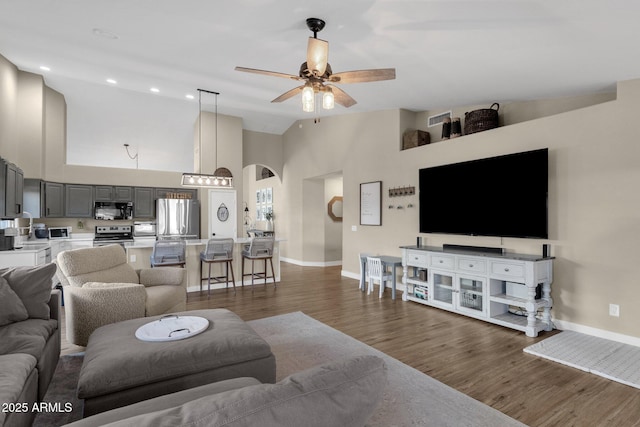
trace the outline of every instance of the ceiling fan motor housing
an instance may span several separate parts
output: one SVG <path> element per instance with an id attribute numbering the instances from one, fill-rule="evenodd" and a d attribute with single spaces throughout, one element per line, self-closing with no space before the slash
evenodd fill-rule
<path id="1" fill-rule="evenodd" d="M 317 38 L 317 33 L 321 31 L 325 26 L 325 21 L 319 18 L 307 18 L 306 23 L 307 23 L 307 27 L 314 33 L 314 37 Z"/>

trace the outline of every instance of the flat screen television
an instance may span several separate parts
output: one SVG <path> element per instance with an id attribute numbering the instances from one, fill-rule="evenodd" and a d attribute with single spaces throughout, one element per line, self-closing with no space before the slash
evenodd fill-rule
<path id="1" fill-rule="evenodd" d="M 434 233 L 548 239 L 548 148 L 439 166 L 419 169 L 419 224 L 421 233 Z"/>

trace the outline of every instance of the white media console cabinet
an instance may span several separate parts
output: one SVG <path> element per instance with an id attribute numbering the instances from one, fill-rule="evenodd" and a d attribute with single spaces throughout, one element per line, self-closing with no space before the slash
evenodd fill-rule
<path id="1" fill-rule="evenodd" d="M 403 283 L 405 287 L 403 301 L 411 301 L 443 309 L 525 332 L 528 337 L 536 337 L 541 330 L 551 331 L 553 327 L 550 316 L 550 310 L 552 306 L 551 291 L 553 257 L 529 255 L 484 253 L 464 250 L 445 250 L 441 248 L 422 246 L 402 246 Z"/>

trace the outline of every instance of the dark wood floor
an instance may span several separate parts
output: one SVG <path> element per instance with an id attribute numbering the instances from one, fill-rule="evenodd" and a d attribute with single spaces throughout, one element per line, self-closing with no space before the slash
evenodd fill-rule
<path id="1" fill-rule="evenodd" d="M 357 289 L 357 280 L 340 277 L 340 267 L 301 267 L 283 262 L 279 287 L 258 285 L 253 294 L 250 288 L 239 288 L 235 296 L 231 288 L 212 291 L 211 296 L 189 293 L 188 310 L 208 308 L 226 308 L 232 310 L 246 321 L 296 311 L 300 311 L 357 339 L 530 426 L 640 426 L 640 390 L 524 353 L 523 348 L 556 332 L 542 332 L 538 338 L 529 338 L 523 333 L 414 303 L 391 299 L 389 290 L 381 300 L 375 295 L 368 296 Z M 73 352 L 79 348 L 63 343 L 63 352 Z"/>

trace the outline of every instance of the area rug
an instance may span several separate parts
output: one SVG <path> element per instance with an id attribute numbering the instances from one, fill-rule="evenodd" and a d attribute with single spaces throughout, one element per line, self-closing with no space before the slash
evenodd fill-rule
<path id="1" fill-rule="evenodd" d="M 525 348 L 524 352 L 547 359 L 613 380 L 640 389 L 640 347 L 583 334 L 572 331 L 564 331 Z"/>
<path id="2" fill-rule="evenodd" d="M 269 343 L 276 358 L 278 381 L 291 374 L 336 359 L 358 355 L 377 355 L 385 360 L 388 370 L 388 380 L 383 399 L 367 425 L 373 427 L 436 426 L 440 427 L 481 426 L 522 426 L 525 425 L 492 408 L 353 338 L 300 312 L 296 312 L 247 322 L 251 327 Z M 45 401 L 54 402 L 72 402 L 73 409 L 71 413 L 38 415 L 33 426 L 42 427 L 58 426 L 81 418 L 82 403 L 74 397 L 82 355 L 62 357 Z"/>
<path id="3" fill-rule="evenodd" d="M 522 426 L 525 425 L 488 406 L 365 344 L 300 312 L 296 312 L 248 322 L 250 326 L 270 344 L 277 361 L 277 381 L 291 374 L 331 360 L 356 355 L 377 355 L 385 360 L 388 370 L 388 382 L 382 402 L 369 421 L 368 426 L 392 427 L 397 426 Z"/>
<path id="4" fill-rule="evenodd" d="M 80 369 L 83 363 L 84 353 L 76 353 L 76 354 L 61 356 L 52 380 L 44 397 L 43 402 L 50 403 L 49 408 L 37 413 L 34 421 L 33 426 L 44 427 L 60 426 L 77 420 L 82 418 L 83 406 L 83 401 L 77 398 L 76 391 Z"/>

